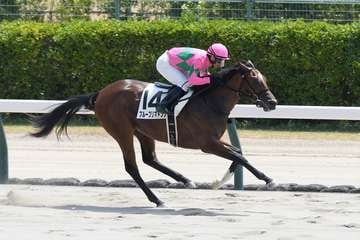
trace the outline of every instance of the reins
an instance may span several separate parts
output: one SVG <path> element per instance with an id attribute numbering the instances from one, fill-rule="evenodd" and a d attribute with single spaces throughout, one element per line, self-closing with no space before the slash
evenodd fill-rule
<path id="1" fill-rule="evenodd" d="M 213 86 L 208 86 L 204 88 L 203 88 L 196 92 L 192 95 L 186 98 L 182 99 L 181 99 L 177 102 L 180 102 L 190 99 L 199 95 L 206 91 Z"/>
<path id="2" fill-rule="evenodd" d="M 265 94 L 270 90 L 267 88 L 258 93 L 257 93 L 246 78 L 246 75 L 250 73 L 252 71 L 257 69 L 251 65 L 245 72 L 241 73 L 241 78 L 248 82 L 248 84 L 249 88 L 254 92 L 252 93 L 246 92 L 241 89 L 236 89 L 232 87 L 227 84 L 227 80 L 231 78 L 226 79 L 226 81 L 223 81 L 223 79 L 219 80 L 215 83 L 201 89 L 189 97 L 180 100 L 177 102 L 181 102 L 192 98 L 202 94 L 203 93 L 207 91 L 215 85 L 224 87 L 229 90 L 238 94 L 239 98 L 242 94 L 243 95 L 248 97 L 255 102 L 259 101 L 259 98 Z M 239 68 L 235 70 L 237 72 L 242 70 Z"/>

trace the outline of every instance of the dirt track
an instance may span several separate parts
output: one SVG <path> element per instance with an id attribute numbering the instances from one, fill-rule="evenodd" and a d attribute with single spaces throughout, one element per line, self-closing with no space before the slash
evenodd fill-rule
<path id="1" fill-rule="evenodd" d="M 360 196 L 356 194 L 324 193 L 317 193 L 226 191 L 175 189 L 154 189 L 155 193 L 166 203 L 167 207 L 163 208 L 157 208 L 147 200 L 143 193 L 137 188 L 112 188 L 5 185 L 0 190 L 0 239 L 43 240 L 90 240 L 116 240 L 121 239 L 142 240 L 146 239 L 179 240 L 187 239 L 200 240 L 222 240 L 226 239 L 261 240 L 337 240 L 341 239 L 352 240 L 358 240 L 360 235 Z"/>
<path id="2" fill-rule="evenodd" d="M 359 194 L 243 191 L 224 191 L 181 189 L 153 189 L 156 195 L 166 203 L 167 208 L 155 208 L 138 188 L 117 188 L 10 185 L 3 185 L 0 190 L 0 239 L 46 240 L 51 239 L 108 239 L 210 239 L 298 240 L 302 239 L 331 240 L 345 239 L 358 240 L 360 235 L 360 225 Z M 284 139 L 259 139 L 241 138 L 244 152 L 252 163 L 280 183 L 292 182 L 302 184 L 318 183 L 329 186 L 348 184 L 360 187 L 360 141 L 323 141 Z M 73 177 L 83 180 L 98 178 L 107 180 L 130 179 L 124 169 L 121 153 L 113 140 L 107 136 L 72 135 L 72 141 L 57 142 L 54 136 L 44 139 L 35 139 L 17 134 L 8 134 L 10 177 L 27 178 L 35 178 Z M 158 157 L 165 163 L 195 181 L 208 182 L 221 178 L 230 163 L 225 160 L 193 150 L 177 149 L 165 144 L 158 144 Z M 169 178 L 141 163 L 139 145 L 136 150 L 140 170 L 145 180 Z M 261 183 L 245 170 L 245 183 Z"/>
<path id="3" fill-rule="evenodd" d="M 106 180 L 125 179 L 130 178 L 125 171 L 121 153 L 115 142 L 105 134 L 93 136 L 85 135 L 75 135 L 70 132 L 71 141 L 65 139 L 61 142 L 57 141 L 54 135 L 44 139 L 31 138 L 23 134 L 7 134 L 9 153 L 10 177 L 27 178 L 35 178 L 73 177 L 83 180 L 97 178 Z M 246 157 L 258 168 L 274 179 L 278 183 L 290 183 L 307 184 L 316 183 L 331 186 L 335 185 L 348 184 L 360 187 L 360 141 L 330 141 L 283 139 L 264 139 L 242 138 L 241 143 Z M 194 181 L 205 182 L 211 182 L 222 177 L 229 165 L 229 161 L 197 151 L 171 147 L 167 144 L 157 143 L 157 154 L 161 161 Z M 143 164 L 141 160 L 140 149 L 136 141 L 136 153 L 141 174 L 146 181 L 156 179 L 171 179 Z M 261 183 L 245 170 L 245 184 L 256 183 Z"/>

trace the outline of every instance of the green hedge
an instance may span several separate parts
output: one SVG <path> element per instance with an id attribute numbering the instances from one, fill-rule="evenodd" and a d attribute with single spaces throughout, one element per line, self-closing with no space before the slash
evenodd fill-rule
<path id="1" fill-rule="evenodd" d="M 115 80 L 129 78 L 151 81 L 160 79 L 155 67 L 156 58 L 166 49 L 176 46 L 189 46 L 205 48 L 212 42 L 221 42 L 229 47 L 234 61 L 240 59 L 251 59 L 260 70 L 267 76 L 269 84 L 281 104 L 322 105 L 360 105 L 360 23 L 337 25 L 320 22 L 307 23 L 301 22 L 283 22 L 279 23 L 265 22 L 223 21 L 186 22 L 185 21 L 97 21 L 93 22 L 79 21 L 60 23 L 4 22 L 0 24 L 0 98 L 43 99 L 64 99 L 70 96 L 98 90 Z"/>

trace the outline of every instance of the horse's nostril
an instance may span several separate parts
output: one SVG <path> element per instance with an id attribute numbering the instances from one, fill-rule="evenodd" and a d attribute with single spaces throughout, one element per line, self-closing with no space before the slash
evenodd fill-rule
<path id="1" fill-rule="evenodd" d="M 272 99 L 268 100 L 268 105 L 271 110 L 272 110 L 276 109 L 277 101 L 276 99 Z"/>
<path id="2" fill-rule="evenodd" d="M 272 106 L 276 106 L 277 104 L 277 100 L 271 99 L 272 100 L 268 100 L 268 104 Z"/>
<path id="3" fill-rule="evenodd" d="M 277 105 L 277 100 L 275 99 L 270 99 L 268 102 L 271 104 Z"/>

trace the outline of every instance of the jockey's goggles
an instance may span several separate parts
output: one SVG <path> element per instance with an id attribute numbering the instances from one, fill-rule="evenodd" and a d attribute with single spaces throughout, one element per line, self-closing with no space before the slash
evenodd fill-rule
<path id="1" fill-rule="evenodd" d="M 215 58 L 215 63 L 220 63 L 220 66 L 223 67 L 224 67 L 225 63 L 225 59 Z"/>

